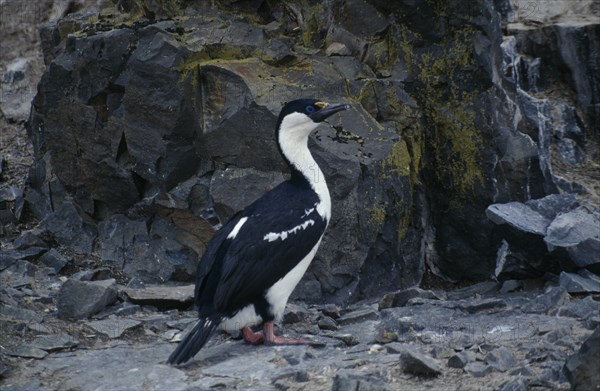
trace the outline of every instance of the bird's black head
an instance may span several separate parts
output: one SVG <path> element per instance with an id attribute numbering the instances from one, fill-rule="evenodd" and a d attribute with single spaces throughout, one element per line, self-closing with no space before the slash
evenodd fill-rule
<path id="1" fill-rule="evenodd" d="M 350 108 L 349 104 L 331 104 L 315 99 L 299 99 L 287 103 L 282 109 L 279 116 L 277 124 L 278 131 L 283 121 L 286 117 L 295 124 L 299 124 L 305 121 L 307 126 L 315 127 L 321 122 L 332 115 L 340 111 Z"/>

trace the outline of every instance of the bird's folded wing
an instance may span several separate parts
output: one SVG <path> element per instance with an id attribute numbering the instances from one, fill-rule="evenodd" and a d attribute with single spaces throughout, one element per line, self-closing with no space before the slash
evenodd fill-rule
<path id="1" fill-rule="evenodd" d="M 250 216 L 234 240 L 227 240 L 222 244 L 228 246 L 223 254 L 224 258 L 220 278 L 214 299 L 215 308 L 229 308 L 245 302 L 262 294 L 295 267 L 313 248 L 317 244 L 325 229 L 326 223 L 315 211 L 300 218 L 296 212 L 291 219 L 289 214 L 280 214 L 268 218 L 264 216 Z"/>

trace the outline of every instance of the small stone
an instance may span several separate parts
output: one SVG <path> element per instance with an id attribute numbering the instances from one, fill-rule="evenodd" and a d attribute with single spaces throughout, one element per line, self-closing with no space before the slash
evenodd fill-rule
<path id="1" fill-rule="evenodd" d="M 335 320 L 328 316 L 322 316 L 318 321 L 318 327 L 322 330 L 330 330 L 334 331 L 338 329 L 338 326 Z"/>
<path id="2" fill-rule="evenodd" d="M 463 350 L 467 349 L 473 346 L 474 342 L 473 337 L 473 335 L 466 333 L 461 333 L 460 335 L 455 338 L 452 338 L 449 342 L 450 347 L 456 351 Z"/>
<path id="3" fill-rule="evenodd" d="M 383 344 L 387 344 L 398 340 L 398 336 L 396 332 L 389 330 L 381 329 L 378 334 L 375 340 L 377 342 Z"/>
<path id="4" fill-rule="evenodd" d="M 323 307 L 319 308 L 319 309 L 323 314 L 332 318 L 333 319 L 337 319 L 341 316 L 339 308 L 334 304 L 328 304 Z"/>
<path id="5" fill-rule="evenodd" d="M 430 351 L 430 353 L 434 358 L 439 359 L 448 359 L 455 354 L 453 350 L 447 347 L 437 345 L 439 346 L 433 346 Z"/>
<path id="6" fill-rule="evenodd" d="M 534 372 L 532 371 L 530 367 L 524 366 L 519 368 L 518 368 L 510 372 L 510 375 L 515 376 L 529 377 L 533 376 Z"/>
<path id="7" fill-rule="evenodd" d="M 52 248 L 41 256 L 39 259 L 43 264 L 52 269 L 57 273 L 70 261 L 56 250 L 57 249 Z"/>
<path id="8" fill-rule="evenodd" d="M 143 289 L 124 289 L 125 292 L 132 302 L 141 305 L 151 305 L 161 309 L 171 309 L 175 308 L 184 309 L 188 307 L 192 304 L 194 299 L 195 285 L 191 284 L 192 285 L 178 286 L 161 286 L 147 287 Z"/>
<path id="9" fill-rule="evenodd" d="M 340 333 L 331 335 L 334 338 L 339 340 L 343 342 L 348 346 L 354 346 L 359 344 L 359 341 L 354 335 L 346 333 Z"/>
<path id="10" fill-rule="evenodd" d="M 468 286 L 464 288 L 449 292 L 447 292 L 447 296 L 448 300 L 460 300 L 465 299 L 472 298 L 483 295 L 493 293 L 497 291 L 497 283 L 490 281 L 483 282 Z"/>
<path id="11" fill-rule="evenodd" d="M 345 44 L 338 42 L 334 42 L 328 46 L 326 50 L 326 55 L 329 56 L 347 56 L 351 54 L 351 52 Z"/>
<path id="12" fill-rule="evenodd" d="M 178 341 L 182 339 L 180 338 L 179 337 L 177 341 L 174 341 L 174 339 L 179 333 L 180 335 L 180 331 L 176 329 L 170 329 L 161 334 L 161 338 L 162 338 L 168 341 L 178 342 Z"/>
<path id="13" fill-rule="evenodd" d="M 99 333 L 107 335 L 111 339 L 120 338 L 123 333 L 128 330 L 138 326 L 142 323 L 136 320 L 130 319 L 115 318 L 113 319 L 109 319 L 89 322 L 87 325 L 94 330 Z"/>
<path id="14" fill-rule="evenodd" d="M 466 312 L 473 313 L 484 311 L 493 312 L 507 307 L 506 301 L 502 299 L 488 298 L 484 299 L 476 299 L 466 303 L 460 305 L 459 308 Z"/>
<path id="15" fill-rule="evenodd" d="M 475 377 L 482 377 L 492 372 L 493 368 L 486 364 L 479 362 L 472 362 L 467 364 L 464 368 L 465 372 L 466 371 Z"/>
<path id="16" fill-rule="evenodd" d="M 378 319 L 378 315 L 376 311 L 370 307 L 366 307 L 368 308 L 363 308 L 347 313 L 343 315 L 338 319 L 338 324 L 343 325 L 351 324 L 367 320 L 374 320 Z"/>
<path id="17" fill-rule="evenodd" d="M 58 294 L 57 301 L 58 314 L 60 319 L 84 319 L 100 311 L 117 299 L 117 291 L 116 282 L 114 279 L 99 281 L 80 281 L 69 279 L 62 286 Z"/>
<path id="18" fill-rule="evenodd" d="M 501 293 L 508 293 L 517 291 L 523 288 L 523 284 L 521 281 L 517 280 L 507 280 L 502 283 L 502 286 L 499 291 Z"/>
<path id="19" fill-rule="evenodd" d="M 106 280 L 110 278 L 110 269 L 106 268 L 100 268 L 94 269 L 83 270 L 72 275 L 70 279 L 81 281 L 83 281 Z"/>
<path id="20" fill-rule="evenodd" d="M 476 357 L 474 352 L 470 351 L 463 351 L 454 355 L 448 359 L 448 366 L 454 368 L 464 368 L 467 364 L 475 361 Z"/>
<path id="21" fill-rule="evenodd" d="M 441 299 L 433 292 L 428 290 L 425 290 L 415 287 L 408 289 L 390 293 L 386 294 L 379 302 L 379 310 L 395 307 L 401 307 L 406 305 L 410 299 L 419 298 L 437 300 Z"/>
<path id="22" fill-rule="evenodd" d="M 408 350 L 405 350 L 399 355 L 402 363 L 403 372 L 419 376 L 430 377 L 441 375 L 441 370 L 437 361 L 431 357 L 420 353 Z"/>
<path id="23" fill-rule="evenodd" d="M 142 308 L 140 305 L 134 304 L 128 302 L 124 302 L 120 308 L 119 308 L 115 311 L 115 315 L 122 317 L 123 316 L 130 316 L 142 310 Z"/>
<path id="24" fill-rule="evenodd" d="M 499 371 L 504 372 L 512 368 L 517 364 L 517 360 L 513 354 L 508 348 L 504 347 L 500 347 L 493 350 L 487 355 L 485 360 L 488 365 Z"/>
<path id="25" fill-rule="evenodd" d="M 28 345 L 24 345 L 16 348 L 14 350 L 8 351 L 7 355 L 19 357 L 26 358 L 42 359 L 48 355 L 47 351 Z"/>
<path id="26" fill-rule="evenodd" d="M 290 303 L 286 306 L 286 310 L 284 314 L 283 321 L 284 324 L 290 324 L 304 322 L 308 321 L 310 317 L 308 313 L 305 308 L 296 304 Z"/>
<path id="27" fill-rule="evenodd" d="M 388 353 L 393 354 L 398 354 L 402 353 L 411 349 L 411 346 L 409 345 L 398 342 L 392 342 L 390 343 L 385 345 L 385 347 Z"/>
<path id="28" fill-rule="evenodd" d="M 587 319 L 585 324 L 588 329 L 593 330 L 594 330 L 600 327 L 600 316 L 593 316 Z"/>

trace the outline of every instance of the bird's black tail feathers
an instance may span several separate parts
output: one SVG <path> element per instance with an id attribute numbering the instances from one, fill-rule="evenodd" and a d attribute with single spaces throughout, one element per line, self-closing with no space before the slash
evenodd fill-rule
<path id="1" fill-rule="evenodd" d="M 207 318 L 202 318 L 198 320 L 190 332 L 179 343 L 176 349 L 168 358 L 167 363 L 173 365 L 181 364 L 186 362 L 196 355 L 200 349 L 204 346 L 221 321 L 220 317 L 211 317 Z"/>

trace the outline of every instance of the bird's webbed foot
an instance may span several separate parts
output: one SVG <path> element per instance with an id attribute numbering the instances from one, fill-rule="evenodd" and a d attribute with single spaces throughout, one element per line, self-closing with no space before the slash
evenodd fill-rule
<path id="1" fill-rule="evenodd" d="M 264 335 L 262 331 L 255 332 L 248 326 L 242 328 L 242 332 L 244 340 L 248 343 L 255 345 L 263 344 L 264 342 Z"/>

